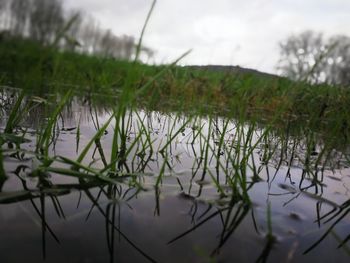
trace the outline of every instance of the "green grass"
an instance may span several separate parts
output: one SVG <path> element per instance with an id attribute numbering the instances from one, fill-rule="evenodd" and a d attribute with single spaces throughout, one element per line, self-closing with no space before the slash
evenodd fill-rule
<path id="1" fill-rule="evenodd" d="M 21 154 L 31 155 L 33 159 L 39 159 L 40 165 L 32 168 L 31 176 L 43 181 L 52 176 L 68 176 L 78 179 L 80 183 L 85 182 L 98 185 L 102 188 L 118 186 L 124 181 L 143 192 L 142 178 L 146 173 L 147 159 L 145 165 L 135 165 L 137 153 L 150 154 L 150 158 L 159 158 L 159 170 L 154 171 L 154 182 L 156 199 L 158 203 L 165 173 L 172 170 L 171 159 L 175 157 L 172 152 L 182 135 L 187 137 L 188 144 L 200 146 L 193 155 L 197 157 L 193 161 L 193 176 L 203 182 L 209 179 L 215 187 L 219 196 L 217 201 L 226 204 L 218 206 L 218 211 L 208 216 L 188 230 L 171 241 L 173 242 L 190 233 L 215 216 L 221 216 L 224 222 L 219 244 L 212 255 L 216 254 L 233 234 L 252 209 L 250 198 L 250 192 L 263 168 L 273 165 L 277 172 L 289 156 L 277 152 L 295 151 L 295 156 L 301 151 L 303 155 L 297 156 L 304 165 L 304 172 L 301 180 L 310 179 L 310 187 L 322 187 L 322 179 L 318 178 L 317 173 L 322 165 L 326 166 L 329 155 L 335 147 L 332 141 L 321 143 L 320 157 L 312 159 L 312 150 L 322 136 L 308 128 L 302 127 L 303 134 L 291 135 L 288 127 L 279 129 L 279 119 L 277 114 L 270 117 L 269 123 L 262 126 L 254 118 L 247 120 L 242 112 L 237 119 L 223 119 L 222 125 L 218 125 L 217 116 L 214 112 L 205 118 L 200 118 L 198 114 L 186 114 L 179 112 L 161 117 L 167 134 L 156 149 L 153 145 L 152 128 L 144 123 L 144 119 L 136 110 L 124 103 L 118 104 L 110 111 L 109 118 L 96 126 L 96 132 L 82 147 L 74 159 L 57 155 L 52 151 L 55 129 L 58 122 L 58 117 L 69 104 L 73 95 L 69 90 L 64 96 L 59 94 L 49 97 L 42 106 L 47 109 L 47 115 L 42 124 L 42 132 L 37 131 L 37 152 L 29 152 L 21 149 L 21 144 L 25 142 L 21 136 L 21 123 L 27 116 L 22 109 L 34 109 L 30 106 L 36 97 L 20 94 L 14 100 L 8 115 L 7 133 L 1 133 L 1 158 L 20 158 Z M 266 246 L 261 256 L 266 258 L 274 242 L 272 237 L 270 216 L 268 211 L 268 233 Z M 99 148 L 102 150 L 95 154 L 102 158 L 104 150 L 111 150 L 110 156 L 106 155 L 102 168 L 91 161 L 93 153 Z M 107 129 L 112 132 L 112 145 L 102 146 L 104 133 Z M 7 196 L 0 195 L 6 203 L 11 201 L 13 196 L 23 198 L 23 193 L 11 193 Z M 261 163 L 255 163 L 252 156 L 259 151 L 263 158 Z M 6 172 L 6 161 L 0 159 L 1 163 L 0 170 Z M 5 145 L 17 142 L 16 149 Z M 300 183 L 300 191 L 308 191 Z M 297 146 L 288 144 L 293 140 L 297 142 Z M 272 162 L 276 158 L 281 160 L 276 164 Z M 75 137 L 79 141 L 80 130 Z M 45 186 L 39 191 L 48 191 Z M 6 174 L 0 180 L 6 181 Z M 182 186 L 180 192 L 187 191 Z M 197 192 L 200 197 L 202 188 Z M 269 183 L 275 179 L 269 177 Z M 99 204 L 94 200 L 94 205 Z M 348 239 L 340 241 L 344 243 Z"/>
<path id="2" fill-rule="evenodd" d="M 176 66 L 177 60 L 171 65 L 153 66 L 138 63 L 137 58 L 132 62 L 115 60 L 62 51 L 52 47 L 44 47 L 30 40 L 10 38 L 0 40 L 0 63 L 1 85 L 23 89 L 8 118 L 4 133 L 9 134 L 19 125 L 26 112 L 37 104 L 23 101 L 24 96 L 40 98 L 45 102 L 48 121 L 43 123 L 42 134 L 38 135 L 37 152 L 48 161 L 46 167 L 51 165 L 49 149 L 53 139 L 53 134 L 58 116 L 73 96 L 88 100 L 97 107 L 111 108 L 113 112 L 109 120 L 102 126 L 98 128 L 95 135 L 80 153 L 75 162 L 80 165 L 93 146 L 97 146 L 105 167 L 104 173 L 115 173 L 128 158 L 135 158 L 129 154 L 136 148 L 138 152 L 145 153 L 147 149 L 153 149 L 148 129 L 144 125 L 139 117 L 138 123 L 139 132 L 133 143 L 127 146 L 126 139 L 131 128 L 131 119 L 127 117 L 127 112 L 142 108 L 148 111 L 155 110 L 165 113 L 176 112 L 186 114 L 188 118 L 175 131 L 175 121 L 169 131 L 169 137 L 158 149 L 160 153 L 167 153 L 172 144 L 185 127 L 199 116 L 209 116 L 208 135 L 202 135 L 201 130 L 193 132 L 193 140 L 200 138 L 202 155 L 205 175 L 209 160 L 209 151 L 215 151 L 218 156 L 216 165 L 217 173 L 221 169 L 228 170 L 220 161 L 220 153 L 224 151 L 229 157 L 226 166 L 230 161 L 235 169 L 235 175 L 240 175 L 231 180 L 231 185 L 241 187 L 243 196 L 247 192 L 246 169 L 256 147 L 266 136 L 261 137 L 255 145 L 251 144 L 253 131 L 261 125 L 267 126 L 266 137 L 272 129 L 277 136 L 283 137 L 286 133 L 290 136 L 303 136 L 309 132 L 316 132 L 318 140 L 324 141 L 326 145 L 315 165 L 331 150 L 334 144 L 346 145 L 350 134 L 349 129 L 350 114 L 347 108 L 350 103 L 350 89 L 322 85 L 314 86 L 301 82 L 293 82 L 283 78 L 247 73 L 212 72 L 194 68 Z M 213 125 L 213 117 L 219 115 L 238 120 L 238 129 L 235 138 L 239 142 L 238 147 L 225 149 L 223 146 L 227 125 L 223 129 L 217 149 L 211 149 L 210 141 Z M 111 155 L 107 161 L 99 140 L 113 119 L 114 123 L 113 140 L 111 150 Z M 56 101 L 47 102 L 48 94 L 55 95 Z M 252 125 L 247 134 L 243 127 L 247 122 Z M 271 158 L 271 154 L 266 152 L 265 159 Z M 55 104 L 59 106 L 54 110 L 49 109 Z M 79 145 L 80 131 L 75 144 Z"/>
<path id="3" fill-rule="evenodd" d="M 6 160 L 12 158 L 22 161 L 26 156 L 39 165 L 31 167 L 30 176 L 37 177 L 40 183 L 40 192 L 44 197 L 50 186 L 47 179 L 51 176 L 69 176 L 77 179 L 80 185 L 91 184 L 100 188 L 100 193 L 113 196 L 110 192 L 126 181 L 129 187 L 136 187 L 136 193 L 144 190 L 143 179 L 146 175 L 148 162 L 157 160 L 158 168 L 153 172 L 156 201 L 156 214 L 160 213 L 159 198 L 166 175 L 174 172 L 172 160 L 178 158 L 172 153 L 181 139 L 193 149 L 192 177 L 187 188 L 181 184 L 181 178 L 177 178 L 181 193 L 190 198 L 201 197 L 202 186 L 198 187 L 197 196 L 193 196 L 192 184 L 194 179 L 203 183 L 208 179 L 216 189 L 218 196 L 214 203 L 216 211 L 209 215 L 203 214 L 203 219 L 168 243 L 172 243 L 192 232 L 212 218 L 219 216 L 223 223 L 218 245 L 210 256 L 214 256 L 236 230 L 252 209 L 250 191 L 259 180 L 261 171 L 273 165 L 275 172 L 274 176 L 267 175 L 267 180 L 270 185 L 284 163 L 288 163 L 286 180 L 294 158 L 299 158 L 303 171 L 299 185 L 300 193 L 311 188 L 322 189 L 323 173 L 335 149 L 340 150 L 349 163 L 348 149 L 350 133 L 350 88 L 324 85 L 313 85 L 303 82 L 293 82 L 287 79 L 248 72 L 237 73 L 217 72 L 194 68 L 176 66 L 177 62 L 186 56 L 187 52 L 168 65 L 154 66 L 142 64 L 138 60 L 143 35 L 154 6 L 154 2 L 147 17 L 141 36 L 134 61 L 122 61 L 57 50 L 54 45 L 44 47 L 30 40 L 11 38 L 0 40 L 0 85 L 20 89 L 12 96 L 4 92 L 1 99 L 10 101 L 8 107 L 1 114 L 7 119 L 0 135 L 0 189 L 7 179 Z M 89 103 L 94 111 L 95 133 L 82 144 L 80 139 L 83 135 L 80 126 L 80 116 L 75 136 L 76 156 L 72 158 L 55 154 L 53 148 L 58 137 L 57 132 L 60 115 L 71 105 L 73 99 Z M 43 113 L 40 129 L 35 131 L 37 136 L 35 149 L 28 149 L 22 146 L 26 141 L 26 132 L 22 124 L 35 108 L 41 108 Z M 166 134 L 159 141 L 151 125 L 141 116 L 140 109 L 148 115 L 158 111 Z M 266 245 L 258 261 L 266 260 L 275 242 L 272 232 L 272 216 L 269 203 L 267 209 L 267 236 Z M 5 202 L 31 197 L 30 191 L 4 195 L 0 190 L 0 199 Z M 349 212 L 348 203 L 344 203 L 340 215 L 331 213 L 322 217 L 337 218 L 336 224 Z M 109 225 L 111 220 L 91 194 L 85 189 L 93 204 L 106 218 Z M 108 110 L 108 119 L 99 124 L 97 112 L 101 109 Z M 333 230 L 334 224 L 311 249 L 323 240 Z M 104 140 L 107 129 L 112 143 L 106 146 Z M 317 158 L 313 158 L 316 146 L 320 148 Z M 310 181 L 309 187 L 302 186 L 306 179 Z M 346 243 L 349 237 L 339 241 L 341 246 Z M 111 234 L 118 230 L 112 223 Z M 257 154 L 260 158 L 260 163 L 253 159 Z"/>
<path id="4" fill-rule="evenodd" d="M 3 39 L 0 43 L 0 84 L 18 88 L 40 95 L 47 93 L 64 93 L 71 88 L 76 95 L 103 94 L 109 96 L 109 102 L 103 97 L 103 103 L 113 105 L 118 97 L 120 102 L 130 105 L 136 102 L 138 106 L 143 106 L 149 109 L 165 111 L 181 110 L 198 114 L 209 114 L 213 113 L 238 118 L 241 114 L 245 119 L 265 120 L 278 119 L 281 126 L 288 122 L 305 125 L 315 130 L 325 130 L 332 133 L 342 133 L 349 136 L 349 126 L 350 114 L 347 108 L 350 103 L 350 89 L 345 87 L 334 87 L 326 85 L 313 86 L 302 82 L 293 82 L 283 78 L 258 75 L 251 73 L 240 73 L 215 72 L 172 65 L 168 66 L 156 66 L 146 65 L 136 62 L 121 61 L 61 51 L 48 47 L 43 47 L 29 40 L 19 39 Z"/>

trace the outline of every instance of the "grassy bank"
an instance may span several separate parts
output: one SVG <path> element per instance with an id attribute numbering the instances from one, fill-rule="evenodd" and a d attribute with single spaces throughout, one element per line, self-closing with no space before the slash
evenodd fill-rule
<path id="1" fill-rule="evenodd" d="M 167 180 L 176 178 L 175 193 L 195 202 L 202 194 L 206 198 L 207 183 L 212 185 L 215 195 L 209 195 L 208 203 L 218 211 L 204 219 L 208 210 L 201 215 L 203 221 L 170 240 L 168 244 L 175 242 L 194 230 L 212 217 L 219 214 L 223 223 L 223 229 L 216 251 L 220 249 L 250 213 L 255 224 L 253 200 L 250 195 L 263 179 L 270 186 L 276 178 L 284 175 L 291 183 L 289 194 L 305 193 L 318 201 L 315 208 L 319 209 L 319 201 L 324 199 L 316 194 L 323 191 L 325 172 L 350 166 L 348 146 L 350 116 L 347 109 L 350 104 L 349 89 L 344 88 L 293 82 L 283 78 L 249 72 L 213 71 L 208 69 L 170 65 L 154 66 L 60 51 L 52 47 L 43 47 L 31 41 L 20 39 L 2 39 L 0 43 L 0 85 L 12 87 L 8 89 L 0 89 L 0 203 L 13 203 L 40 197 L 42 210 L 42 231 L 44 236 L 47 229 L 44 216 L 44 200 L 50 197 L 58 215 L 63 214 L 57 198 L 76 189 L 83 192 L 106 220 L 106 227 L 121 233 L 109 216 L 109 205 L 106 212 L 99 203 L 106 198 L 114 205 L 119 200 L 128 197 L 127 201 L 152 188 L 156 202 L 154 214 L 160 216 L 161 191 L 168 186 Z M 310 251 L 327 236 L 348 212 L 349 203 L 345 202 L 338 210 L 334 210 L 321 217 L 317 209 L 318 222 L 330 215 L 337 219 L 336 223 L 328 227 L 324 235 L 304 253 Z M 276 239 L 272 230 L 273 215 L 269 202 L 266 208 L 266 246 L 259 258 L 266 259 Z M 23 190 L 8 189 L 6 184 L 12 176 L 17 176 L 23 185 Z M 56 184 L 50 180 L 61 176 L 75 179 L 72 184 Z M 125 236 L 121 236 L 148 260 L 155 262 Z M 28 189 L 26 182 L 35 178 L 38 184 Z M 99 194 L 95 198 L 89 189 L 98 187 Z M 345 244 L 348 238 L 339 238 L 340 245 Z M 153 178 L 150 184 L 145 177 Z M 84 123 L 84 114 L 89 114 Z M 182 170 L 188 172 L 180 176 Z"/>
<path id="2" fill-rule="evenodd" d="M 334 87 L 326 85 L 312 85 L 301 82 L 293 82 L 283 78 L 243 71 L 237 72 L 214 70 L 198 67 L 163 66 L 153 66 L 137 63 L 93 56 L 58 50 L 52 47 L 43 47 L 32 41 L 28 40 L 8 38 L 3 37 L 0 42 L 0 85 L 20 88 L 39 95 L 46 93 L 60 93 L 72 89 L 76 95 L 105 94 L 110 100 L 102 99 L 105 104 L 115 103 L 115 98 L 119 96 L 123 91 L 128 90 L 127 94 L 135 94 L 133 101 L 150 109 L 169 111 L 175 110 L 194 111 L 199 114 L 217 113 L 238 118 L 251 118 L 262 121 L 275 121 L 282 124 L 298 123 L 316 130 L 325 130 L 329 133 L 340 133 L 348 137 L 350 124 L 350 113 L 346 110 L 350 104 L 350 89 L 345 87 Z"/>

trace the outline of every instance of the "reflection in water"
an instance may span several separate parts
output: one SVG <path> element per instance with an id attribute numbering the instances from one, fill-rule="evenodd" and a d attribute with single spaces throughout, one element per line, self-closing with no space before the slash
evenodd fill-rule
<path id="1" fill-rule="evenodd" d="M 153 262 L 208 261 L 215 259 L 228 263 L 234 258 L 240 261 L 257 262 L 273 261 L 284 262 L 313 261 L 316 257 L 345 263 L 348 259 L 349 221 L 349 151 L 347 143 L 339 147 L 336 137 L 301 129 L 301 133 L 287 125 L 282 128 L 234 119 L 185 115 L 176 113 L 168 114 L 144 110 L 129 110 L 119 115 L 111 110 L 104 110 L 96 104 L 82 103 L 77 97 L 58 114 L 47 144 L 40 143 L 52 105 L 41 98 L 23 98 L 18 109 L 31 109 L 11 127 L 11 135 L 7 132 L 1 133 L 3 164 L 7 177 L 2 183 L 0 197 L 1 244 L 6 244 L 0 249 L 5 261 L 39 261 L 60 262 L 67 259 L 80 262 L 99 261 L 121 262 L 149 261 Z M 17 95 L 2 95 L 2 131 L 5 131 L 11 115 L 11 105 L 16 104 Z M 26 244 L 23 253 L 8 253 L 6 248 Z M 41 240 L 41 256 L 37 254 L 39 239 Z M 38 122 L 31 121 L 40 115 L 44 117 Z"/>

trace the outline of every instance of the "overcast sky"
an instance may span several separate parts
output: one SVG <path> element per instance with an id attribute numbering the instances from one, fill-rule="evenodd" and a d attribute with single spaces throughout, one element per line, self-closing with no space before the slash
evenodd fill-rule
<path id="1" fill-rule="evenodd" d="M 277 44 L 291 34 L 295 34 L 309 29 L 322 32 L 326 35 L 343 34 L 350 36 L 350 0 L 158 0 L 145 35 L 144 44 L 156 50 L 155 63 L 170 62 L 189 49 L 194 50 L 180 64 L 211 64 L 238 65 L 274 73 L 279 53 Z M 68 8 L 80 9 L 92 15 L 101 23 L 101 27 L 111 29 L 117 35 L 127 34 L 138 37 L 151 4 L 153 0 L 64 0 Z"/>

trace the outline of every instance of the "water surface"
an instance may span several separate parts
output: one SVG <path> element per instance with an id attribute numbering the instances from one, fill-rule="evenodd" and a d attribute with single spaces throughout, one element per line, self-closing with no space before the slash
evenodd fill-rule
<path id="1" fill-rule="evenodd" d="M 349 203 L 350 175 L 349 148 L 346 143 L 329 143 L 337 140 L 314 131 L 300 133 L 255 122 L 217 116 L 203 116 L 180 113 L 165 113 L 145 109 L 127 110 L 121 117 L 112 119 L 100 139 L 94 141 L 81 164 L 110 177 L 111 181 L 98 180 L 86 170 L 77 170 L 90 177 L 72 176 L 54 172 L 37 172 L 43 165 L 43 159 L 37 145 L 52 107 L 39 104 L 24 115 L 13 130 L 14 135 L 27 139 L 17 145 L 3 134 L 3 163 L 7 178 L 2 182 L 0 196 L 1 261 L 6 262 L 172 262 L 230 262 L 234 259 L 240 262 L 348 262 L 350 253 L 348 241 L 350 233 Z M 54 127 L 49 147 L 49 155 L 53 160 L 49 167 L 75 171 L 74 165 L 61 159 L 76 160 L 91 139 L 113 114 L 112 109 L 74 98 L 60 114 Z M 1 132 L 4 133 L 11 109 L 17 98 L 3 92 L 2 100 Z M 118 149 L 118 158 L 115 171 L 103 172 L 110 164 L 113 149 Z"/>

